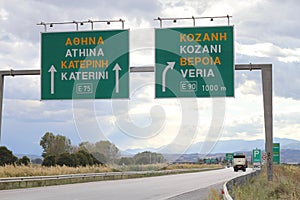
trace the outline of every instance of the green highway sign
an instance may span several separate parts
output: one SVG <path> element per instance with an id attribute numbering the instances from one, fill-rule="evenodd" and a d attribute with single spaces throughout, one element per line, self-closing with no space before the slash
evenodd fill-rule
<path id="1" fill-rule="evenodd" d="M 255 163 L 261 163 L 261 158 L 262 158 L 261 154 L 261 150 L 259 149 L 254 149 L 252 152 L 252 162 Z"/>
<path id="2" fill-rule="evenodd" d="M 234 153 L 226 153 L 226 160 L 228 161 L 232 161 L 234 156 Z"/>
<path id="3" fill-rule="evenodd" d="M 41 34 L 41 100 L 64 99 L 99 99 L 122 98 L 129 98 L 129 34 L 128 30 L 108 30 L 106 31 L 88 31 L 66 32 L 46 32 Z"/>
<path id="4" fill-rule="evenodd" d="M 234 51 L 233 26 L 221 26 L 219 27 L 204 27 L 182 28 L 177 28 L 155 29 L 155 36 L 155 98 L 161 98 L 192 97 L 234 97 Z"/>
<path id="5" fill-rule="evenodd" d="M 280 164 L 280 143 L 273 143 L 273 163 L 276 164 Z"/>

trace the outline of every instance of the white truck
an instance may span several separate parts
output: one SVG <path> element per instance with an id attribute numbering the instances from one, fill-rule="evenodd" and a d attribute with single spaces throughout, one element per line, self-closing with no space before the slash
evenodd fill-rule
<path id="1" fill-rule="evenodd" d="M 243 170 L 245 173 L 247 166 L 248 168 L 247 163 L 247 161 L 246 156 L 241 154 L 242 155 L 234 155 L 233 160 L 233 167 L 235 172 L 237 172 L 239 170 Z"/>

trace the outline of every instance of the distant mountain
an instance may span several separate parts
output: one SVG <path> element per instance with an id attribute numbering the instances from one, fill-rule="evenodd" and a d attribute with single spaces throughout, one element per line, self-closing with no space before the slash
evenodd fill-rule
<path id="1" fill-rule="evenodd" d="M 199 158 L 200 159 L 209 158 L 213 158 L 224 159 L 226 155 L 225 153 L 213 153 L 211 154 L 206 155 L 196 154 L 181 154 L 183 155 L 177 154 L 164 154 L 165 159 L 169 162 L 197 162 Z M 282 163 L 295 164 L 299 164 L 300 162 L 300 150 L 282 149 L 280 152 L 280 162 Z M 239 151 L 239 153 L 241 153 L 245 154 L 248 160 L 251 161 L 252 151 Z"/>
<path id="2" fill-rule="evenodd" d="M 281 145 L 281 149 L 287 149 L 296 150 L 300 150 L 300 143 L 298 142 L 294 142 L 296 143 L 290 143 L 285 145 Z"/>
<path id="3" fill-rule="evenodd" d="M 283 163 L 300 163 L 300 150 L 284 149 L 282 149 L 280 153 L 280 162 Z"/>
<path id="4" fill-rule="evenodd" d="M 160 152 L 166 154 L 195 154 L 199 153 L 204 154 L 226 153 L 235 152 L 242 152 L 251 151 L 256 148 L 264 150 L 265 148 L 265 141 L 261 139 L 256 140 L 228 140 L 218 141 L 215 143 L 206 143 L 200 142 L 192 145 L 184 152 L 177 151 L 180 149 L 184 149 L 179 145 L 172 145 L 172 148 L 167 148 L 163 147 L 155 149 L 156 148 L 141 149 L 143 148 L 135 149 L 127 149 L 124 153 L 130 154 L 134 154 L 145 151 Z M 274 138 L 274 143 L 280 143 L 281 150 L 283 149 L 300 150 L 300 141 L 291 139 L 281 138 Z"/>
<path id="5" fill-rule="evenodd" d="M 144 152 L 145 151 L 158 152 L 158 149 L 152 148 L 137 148 L 135 149 L 128 149 L 124 151 L 121 152 L 121 155 L 124 156 L 133 156 L 138 153 Z"/>
<path id="6" fill-rule="evenodd" d="M 16 154 L 15 156 L 19 157 L 17 158 L 23 158 L 21 157 L 26 156 L 31 160 L 33 160 L 38 158 L 42 158 L 42 156 L 35 155 L 29 154 Z"/>
<path id="7" fill-rule="evenodd" d="M 218 141 L 213 148 L 209 153 L 225 153 L 243 151 L 251 151 L 256 148 L 264 150 L 265 148 L 265 140 L 260 139 L 258 140 L 234 140 Z M 274 143 L 280 143 L 280 148 L 283 149 L 287 149 L 300 150 L 300 141 L 291 139 L 279 138 L 274 138 Z M 204 143 L 200 142 L 193 145 L 188 149 L 187 153 L 196 153 L 200 151 Z"/>

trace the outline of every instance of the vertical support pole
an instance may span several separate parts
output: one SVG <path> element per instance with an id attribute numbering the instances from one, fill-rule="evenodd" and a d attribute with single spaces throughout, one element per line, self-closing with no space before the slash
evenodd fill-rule
<path id="1" fill-rule="evenodd" d="M 4 75 L 2 74 L 0 74 L 0 146 L 1 144 L 1 138 L 2 122 L 2 116 L 3 100 L 4 84 Z"/>
<path id="2" fill-rule="evenodd" d="M 272 97 L 272 89 L 273 91 L 272 84 L 272 65 L 267 65 L 269 66 L 266 66 L 261 69 L 262 73 L 262 77 L 263 97 L 264 109 L 265 129 L 265 147 L 267 155 L 267 171 L 268 181 L 272 181 L 273 179 L 273 115 L 272 111 L 273 109 L 272 102 L 273 104 Z"/>
<path id="3" fill-rule="evenodd" d="M 230 17 L 231 16 L 227 15 L 228 25 L 229 27 L 230 23 Z"/>
<path id="4" fill-rule="evenodd" d="M 193 27 L 195 27 L 195 18 L 196 17 L 192 16 L 193 22 Z"/>
<path id="5" fill-rule="evenodd" d="M 162 28 L 162 19 L 159 17 L 156 19 L 160 21 L 160 28 Z"/>
<path id="6" fill-rule="evenodd" d="M 122 23 L 122 31 L 124 28 L 124 20 L 120 19 L 120 20 Z"/>

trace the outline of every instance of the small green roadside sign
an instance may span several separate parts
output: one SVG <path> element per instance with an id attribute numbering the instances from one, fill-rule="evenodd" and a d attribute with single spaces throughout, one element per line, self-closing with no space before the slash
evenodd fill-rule
<path id="1" fill-rule="evenodd" d="M 192 97 L 234 97 L 234 51 L 233 26 L 220 26 L 218 27 L 204 27 L 182 28 L 177 28 L 155 29 L 155 36 L 155 98 L 161 98 Z"/>
<path id="2" fill-rule="evenodd" d="M 46 100 L 59 99 L 57 100 L 72 99 L 99 99 L 122 98 L 129 98 L 129 34 L 128 30 L 108 30 L 106 31 L 88 31 L 66 32 L 45 32 L 41 34 L 41 99 Z"/>
<path id="3" fill-rule="evenodd" d="M 280 164 L 280 143 L 273 143 L 273 163 L 276 164 Z"/>
<path id="4" fill-rule="evenodd" d="M 228 161 L 232 161 L 234 156 L 234 153 L 226 153 L 226 160 Z"/>
<path id="5" fill-rule="evenodd" d="M 261 157 L 262 159 L 261 150 L 259 149 L 254 149 L 252 152 L 252 162 L 255 163 L 261 163 Z"/>

